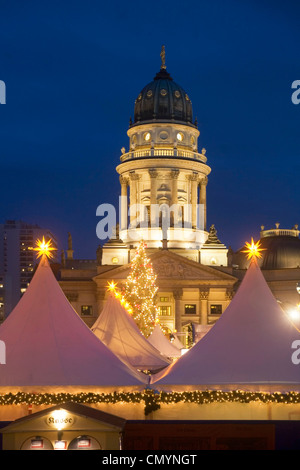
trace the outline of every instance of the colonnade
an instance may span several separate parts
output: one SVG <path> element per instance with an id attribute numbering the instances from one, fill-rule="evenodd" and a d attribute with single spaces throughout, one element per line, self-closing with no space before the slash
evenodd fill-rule
<path id="1" fill-rule="evenodd" d="M 186 193 L 186 207 L 192 210 L 187 210 L 184 215 L 184 219 L 186 226 L 190 226 L 194 229 L 199 228 L 206 231 L 206 193 L 207 177 L 196 172 L 185 174 L 187 190 Z M 139 190 L 139 181 L 142 176 L 135 172 L 131 172 L 126 176 L 120 175 L 121 193 L 120 230 L 126 230 L 128 227 L 128 207 L 136 205 L 140 203 Z M 155 211 L 151 211 L 151 207 L 161 202 L 158 199 L 158 183 L 159 171 L 155 169 L 148 169 L 150 181 L 150 218 L 151 226 L 154 227 L 156 215 Z M 175 207 L 178 203 L 178 181 L 180 173 L 180 169 L 171 169 L 170 174 L 171 200 L 169 205 Z M 199 215 L 197 212 L 199 206 L 201 210 L 202 223 L 197 225 L 197 219 Z M 133 224 L 136 214 L 130 214 L 130 223 Z M 129 197 L 130 201 L 128 205 L 128 186 L 130 191 Z"/>

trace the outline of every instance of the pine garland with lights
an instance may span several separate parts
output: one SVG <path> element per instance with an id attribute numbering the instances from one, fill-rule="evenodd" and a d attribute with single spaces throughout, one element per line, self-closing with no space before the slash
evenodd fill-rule
<path id="1" fill-rule="evenodd" d="M 84 392 L 75 394 L 69 393 L 59 393 L 55 394 L 47 393 L 42 394 L 19 392 L 15 394 L 11 393 L 0 395 L 0 406 L 11 405 L 56 405 L 68 402 L 72 402 L 84 404 L 115 404 L 119 403 L 136 404 L 144 403 L 144 412 L 146 416 L 157 410 L 163 405 L 168 405 L 180 403 L 202 405 L 216 403 L 233 403 L 248 404 L 252 402 L 263 404 L 300 404 L 300 393 L 292 391 L 286 393 L 276 392 L 272 393 L 260 392 L 252 392 L 240 390 L 228 391 L 215 390 L 175 392 L 159 392 L 151 389 L 147 389 L 142 392 L 115 392 L 107 394 L 89 393 Z"/>
<path id="2" fill-rule="evenodd" d="M 153 270 L 152 264 L 146 255 L 145 247 L 146 248 L 145 242 L 141 241 L 137 249 L 134 257 L 131 263 L 131 270 L 122 293 L 123 296 L 131 306 L 132 310 L 132 316 L 144 336 L 147 337 L 151 334 L 155 326 L 155 322 L 158 312 L 154 299 L 158 289 L 156 285 L 156 276 Z"/>

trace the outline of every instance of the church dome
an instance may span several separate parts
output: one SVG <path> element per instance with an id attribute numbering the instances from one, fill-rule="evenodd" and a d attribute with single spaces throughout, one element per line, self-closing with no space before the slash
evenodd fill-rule
<path id="1" fill-rule="evenodd" d="M 131 125 L 138 125 L 146 122 L 165 121 L 177 122 L 196 127 L 192 122 L 193 118 L 192 105 L 190 98 L 183 88 L 174 82 L 172 78 L 163 65 L 160 70 L 151 82 L 144 87 L 136 99 L 134 111 L 134 121 Z"/>
<path id="2" fill-rule="evenodd" d="M 300 267 L 300 240 L 298 237 L 286 235 L 282 235 L 276 236 L 265 237 L 261 241 L 261 246 L 266 249 L 263 259 L 262 265 L 262 269 L 276 269 L 295 268 Z"/>

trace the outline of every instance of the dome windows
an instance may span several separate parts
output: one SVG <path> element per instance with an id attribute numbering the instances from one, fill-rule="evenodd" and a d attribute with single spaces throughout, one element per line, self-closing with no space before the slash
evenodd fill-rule
<path id="1" fill-rule="evenodd" d="M 166 96 L 167 94 L 167 90 L 163 88 L 163 90 L 162 88 L 160 92 L 161 96 Z"/>
<path id="2" fill-rule="evenodd" d="M 144 135 L 144 140 L 147 142 L 149 142 L 151 138 L 151 136 L 150 132 L 146 132 Z"/>
<path id="3" fill-rule="evenodd" d="M 178 132 L 177 135 L 177 140 L 181 142 L 183 141 L 184 137 L 183 133 L 182 132 Z"/>

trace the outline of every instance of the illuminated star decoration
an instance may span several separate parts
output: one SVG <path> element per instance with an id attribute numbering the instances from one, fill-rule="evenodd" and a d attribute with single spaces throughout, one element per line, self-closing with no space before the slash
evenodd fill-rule
<path id="1" fill-rule="evenodd" d="M 246 249 L 244 250 L 242 250 L 242 252 L 247 254 L 247 259 L 251 259 L 262 258 L 261 250 L 262 252 L 263 250 L 264 252 L 265 248 L 260 248 L 260 246 L 261 242 L 259 240 L 256 244 L 253 239 L 252 237 L 251 239 L 251 243 L 247 242 L 245 243 Z"/>
<path id="2" fill-rule="evenodd" d="M 113 281 L 110 282 L 108 282 L 107 290 L 114 293 L 116 292 L 117 285 L 118 284 Z"/>
<path id="3" fill-rule="evenodd" d="M 44 255 L 46 255 L 49 259 L 54 257 L 53 256 L 52 251 L 56 250 L 56 249 L 53 245 L 52 247 L 52 242 L 50 238 L 50 240 L 46 242 L 44 236 L 42 240 L 42 241 L 38 239 L 36 243 L 37 247 L 33 248 L 33 250 L 38 252 L 37 257 L 38 258 Z"/>
<path id="4" fill-rule="evenodd" d="M 113 281 L 109 282 L 108 283 L 107 290 L 113 294 L 119 300 L 121 304 L 131 316 L 132 312 L 132 309 L 130 305 L 121 294 L 117 289 L 117 283 L 116 283 Z"/>

